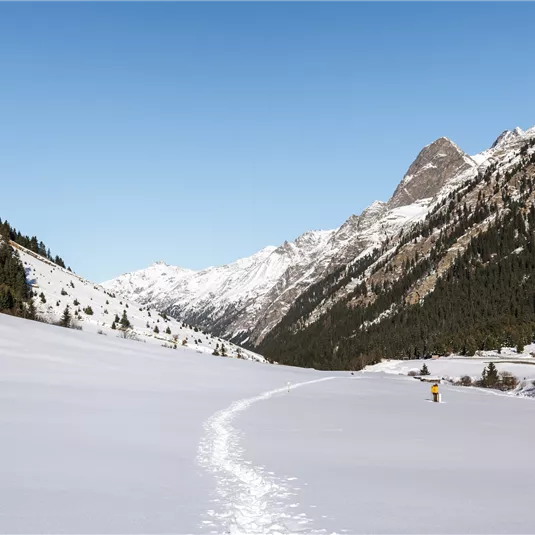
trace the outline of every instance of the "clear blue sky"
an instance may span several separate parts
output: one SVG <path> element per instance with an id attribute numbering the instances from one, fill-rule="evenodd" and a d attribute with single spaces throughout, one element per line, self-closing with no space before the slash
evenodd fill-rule
<path id="1" fill-rule="evenodd" d="M 413 3 L 409 4 L 319 3 L 96 3 L 0 4 L 0 215 L 25 233 L 37 235 L 79 273 L 98 282 L 159 260 L 196 269 L 228 262 L 294 238 L 308 229 L 333 228 L 377 199 L 387 199 L 422 146 L 443 135 L 451 138 L 470 154 L 485 149 L 503 129 L 535 125 L 535 41 L 533 31 L 535 3 Z"/>

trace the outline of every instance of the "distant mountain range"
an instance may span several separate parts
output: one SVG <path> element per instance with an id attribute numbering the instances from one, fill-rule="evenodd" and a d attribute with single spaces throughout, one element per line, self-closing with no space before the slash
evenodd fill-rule
<path id="1" fill-rule="evenodd" d="M 260 340 L 280 319 L 293 301 L 303 290 L 336 268 L 364 254 L 401 230 L 424 218 L 433 202 L 448 193 L 453 188 L 475 176 L 493 160 L 503 158 L 524 139 L 535 135 L 535 127 L 525 132 L 517 129 L 503 132 L 489 149 L 470 158 L 451 141 L 444 137 L 423 148 L 401 181 L 388 203 L 376 201 L 358 216 L 353 215 L 339 228 L 326 231 L 308 231 L 292 242 L 286 242 L 279 247 L 269 246 L 251 256 L 223 266 L 194 271 L 157 262 L 145 269 L 125 274 L 103 283 L 104 287 L 142 303 L 149 303 L 187 321 L 211 328 L 220 333 L 232 336 L 247 334 L 254 341 Z"/>

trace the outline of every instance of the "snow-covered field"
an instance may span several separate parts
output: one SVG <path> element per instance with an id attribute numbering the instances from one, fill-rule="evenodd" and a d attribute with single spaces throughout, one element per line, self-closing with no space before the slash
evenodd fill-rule
<path id="1" fill-rule="evenodd" d="M 535 478 L 533 455 L 535 404 L 534 400 L 492 395 L 470 388 L 441 387 L 444 403 L 434 404 L 429 401 L 429 385 L 386 373 L 328 373 L 218 357 L 181 347 L 173 351 L 154 345 L 0 316 L 0 533 L 220 533 L 245 534 L 332 533 L 532 533 L 533 482 Z"/>

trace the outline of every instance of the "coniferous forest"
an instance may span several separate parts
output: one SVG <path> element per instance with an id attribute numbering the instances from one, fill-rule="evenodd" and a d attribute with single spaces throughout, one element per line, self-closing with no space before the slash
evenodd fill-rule
<path id="1" fill-rule="evenodd" d="M 535 157 L 526 154 L 533 141 L 522 148 L 522 162 L 506 173 L 501 173 L 492 166 L 476 179 L 452 192 L 428 216 L 425 222 L 417 224 L 404 237 L 399 235 L 394 252 L 387 253 L 390 243 L 360 261 L 336 272 L 307 290 L 273 331 L 262 341 L 257 350 L 271 359 L 284 364 L 329 369 L 359 369 L 382 358 L 416 358 L 433 354 L 444 355 L 458 353 L 469 356 L 477 351 L 512 346 L 521 351 L 535 336 L 535 213 L 534 200 Z M 310 311 L 319 304 L 328 300 L 349 279 L 359 277 L 370 265 L 372 270 L 350 293 L 317 318 L 310 317 Z M 418 290 L 435 277 L 433 288 L 420 297 Z"/>
<path id="2" fill-rule="evenodd" d="M 42 256 L 64 268 L 65 264 L 61 257 L 57 256 L 53 257 L 49 250 L 43 242 L 34 237 L 30 237 L 23 235 L 15 229 L 6 221 L 0 220 L 0 312 L 32 319 L 36 318 L 35 308 L 33 304 L 31 290 L 26 279 L 25 271 L 19 257 L 9 244 L 10 240 Z"/>

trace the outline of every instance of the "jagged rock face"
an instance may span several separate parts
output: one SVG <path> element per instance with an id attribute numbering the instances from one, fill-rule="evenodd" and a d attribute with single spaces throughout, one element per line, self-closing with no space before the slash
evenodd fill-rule
<path id="1" fill-rule="evenodd" d="M 424 148 L 410 167 L 388 203 L 388 209 L 408 205 L 422 199 L 434 197 L 444 185 L 448 179 L 465 171 L 476 165 L 474 161 L 447 138 L 442 137 Z"/>

